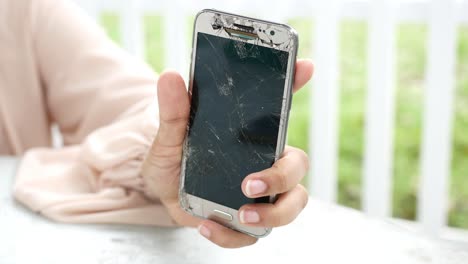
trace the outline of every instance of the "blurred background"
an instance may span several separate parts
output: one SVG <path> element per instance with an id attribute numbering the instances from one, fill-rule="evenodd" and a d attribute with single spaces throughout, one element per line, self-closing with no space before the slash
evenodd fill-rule
<path id="1" fill-rule="evenodd" d="M 427 231 L 438 234 L 455 230 L 468 229 L 468 1 L 444 0 L 399 1 L 381 0 L 355 1 L 176 1 L 160 1 L 76 0 L 106 31 L 115 42 L 147 61 L 158 73 L 167 67 L 178 69 L 187 79 L 193 20 L 197 12 L 206 7 L 290 24 L 300 34 L 299 57 L 312 58 L 316 63 L 316 74 L 312 83 L 294 95 L 288 133 L 288 144 L 307 150 L 311 157 L 311 171 L 304 181 L 313 195 L 320 199 L 363 210 L 370 215 L 420 221 Z"/>

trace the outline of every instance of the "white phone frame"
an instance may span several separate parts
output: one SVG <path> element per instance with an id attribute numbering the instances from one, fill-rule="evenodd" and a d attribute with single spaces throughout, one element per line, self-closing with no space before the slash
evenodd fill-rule
<path id="1" fill-rule="evenodd" d="M 292 89 L 294 78 L 295 66 L 298 44 L 298 37 L 296 31 L 287 25 L 241 16 L 211 9 L 206 9 L 199 12 L 195 18 L 190 70 L 189 94 L 192 95 L 194 69 L 195 64 L 197 41 L 197 36 L 199 32 L 225 38 L 236 40 L 289 52 L 288 64 L 286 74 L 278 136 L 277 147 L 275 153 L 275 161 L 278 159 L 284 150 L 290 108 L 292 97 Z M 185 167 L 189 153 L 186 139 L 184 143 L 184 151 L 181 166 L 181 173 L 179 191 L 179 201 L 182 208 L 187 212 L 195 216 L 207 219 L 212 219 L 228 227 L 251 236 L 258 237 L 263 237 L 267 235 L 271 232 L 271 228 L 250 226 L 241 223 L 238 217 L 238 210 L 195 196 L 186 192 L 184 187 L 185 177 Z M 212 29 L 215 22 L 222 26 L 228 27 L 234 23 L 253 27 L 258 38 L 254 40 L 240 38 L 236 38 L 224 31 Z M 229 221 L 219 217 L 215 212 L 217 210 L 232 215 L 232 220 Z M 273 195 L 269 202 L 274 202 L 275 198 Z M 268 34 L 271 30 L 275 31 L 274 35 Z"/>

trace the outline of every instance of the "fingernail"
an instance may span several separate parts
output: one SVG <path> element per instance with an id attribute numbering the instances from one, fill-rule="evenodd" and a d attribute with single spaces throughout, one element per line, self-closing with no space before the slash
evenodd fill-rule
<path id="1" fill-rule="evenodd" d="M 260 220 L 259 214 L 256 211 L 252 210 L 242 210 L 240 213 L 240 221 L 243 223 L 258 223 Z"/>
<path id="2" fill-rule="evenodd" d="M 203 225 L 199 225 L 201 226 L 198 226 L 198 230 L 200 234 L 206 238 L 210 238 L 211 234 L 211 232 L 208 228 Z"/>
<path id="3" fill-rule="evenodd" d="M 247 180 L 246 189 L 247 195 L 250 196 L 257 195 L 266 191 L 267 190 L 267 186 L 264 181 L 258 180 L 249 180 L 248 182 Z"/>

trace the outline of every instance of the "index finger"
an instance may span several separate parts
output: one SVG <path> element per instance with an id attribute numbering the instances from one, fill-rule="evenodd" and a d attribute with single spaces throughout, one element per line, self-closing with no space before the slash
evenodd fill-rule
<path id="1" fill-rule="evenodd" d="M 293 92 L 296 92 L 301 88 L 310 80 L 312 76 L 314 71 L 314 67 L 312 61 L 309 59 L 300 59 L 296 61 L 295 78 L 293 88 Z"/>

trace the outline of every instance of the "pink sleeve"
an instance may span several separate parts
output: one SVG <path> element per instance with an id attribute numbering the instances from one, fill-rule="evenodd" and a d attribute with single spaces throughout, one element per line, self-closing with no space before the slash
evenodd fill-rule
<path id="1" fill-rule="evenodd" d="M 40 74 L 44 85 L 51 120 L 58 124 L 63 135 L 65 144 L 72 144 L 79 143 L 92 131 L 111 122 L 132 106 L 143 101 L 147 103 L 155 99 L 156 74 L 145 64 L 126 53 L 111 41 L 97 24 L 71 1 L 61 0 L 39 0 L 32 1 L 33 19 L 32 31 Z"/>
<path id="2" fill-rule="evenodd" d="M 123 223 L 170 226 L 174 224 L 163 206 L 155 199 L 150 200 L 144 194 L 146 188 L 139 174 L 141 163 L 157 131 L 158 125 L 155 87 L 156 77 L 149 67 L 128 55 L 111 42 L 99 27 L 70 1 L 54 0 L 36 0 L 31 2 L 32 30 L 39 69 L 44 86 L 51 119 L 58 124 L 63 135 L 66 147 L 59 149 L 34 149 L 27 152 L 23 158 L 18 170 L 14 190 L 15 198 L 31 209 L 57 221 L 80 223 Z"/>

